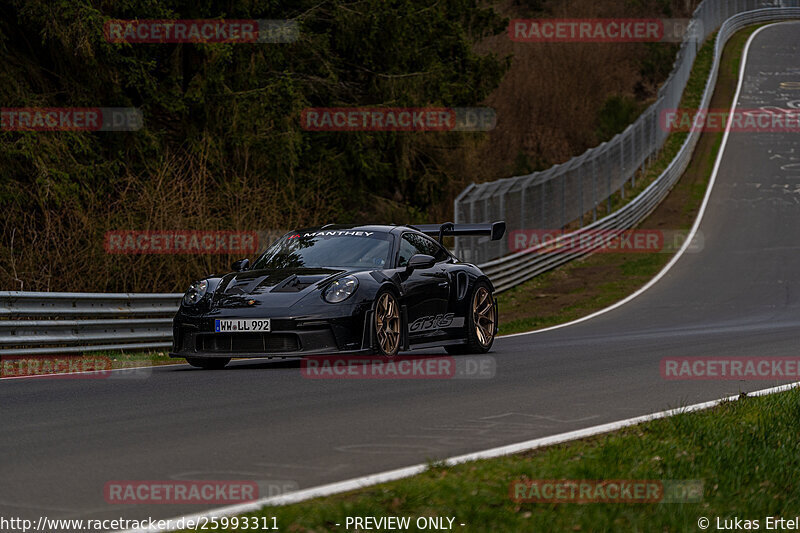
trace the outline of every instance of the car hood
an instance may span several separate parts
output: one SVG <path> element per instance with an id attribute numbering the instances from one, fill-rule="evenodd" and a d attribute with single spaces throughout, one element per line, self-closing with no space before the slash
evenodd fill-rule
<path id="1" fill-rule="evenodd" d="M 278 307 L 289 307 L 303 298 L 318 287 L 319 283 L 346 272 L 344 269 L 321 268 L 296 268 L 294 269 L 266 270 L 257 270 L 227 274 L 221 280 L 215 291 L 212 303 L 212 309 L 250 308 L 267 305 L 271 308 Z"/>

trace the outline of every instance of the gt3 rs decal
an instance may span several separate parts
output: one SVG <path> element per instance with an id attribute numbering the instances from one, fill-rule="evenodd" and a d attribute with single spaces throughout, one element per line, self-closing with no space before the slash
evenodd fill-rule
<path id="1" fill-rule="evenodd" d="M 453 313 L 448 313 L 446 314 L 440 314 L 421 317 L 410 324 L 409 328 L 409 332 L 414 333 L 451 327 L 460 327 L 463 323 L 463 318 L 455 318 Z"/>

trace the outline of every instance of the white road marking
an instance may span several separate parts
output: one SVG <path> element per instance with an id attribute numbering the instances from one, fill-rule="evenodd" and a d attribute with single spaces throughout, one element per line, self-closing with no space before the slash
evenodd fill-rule
<path id="1" fill-rule="evenodd" d="M 355 490 L 408 477 L 419 474 L 427 470 L 429 464 L 418 464 L 412 466 L 360 477 L 260 499 L 255 501 L 208 510 L 194 514 L 173 518 L 171 522 L 177 526 L 169 529 L 148 528 L 129 530 L 123 533 L 151 533 L 176 530 L 179 522 L 185 525 L 190 519 L 196 523 L 203 518 L 209 519 L 215 517 L 232 516 L 257 511 L 266 506 L 280 506 Z M 737 395 L 659 412 L 550 436 L 448 458 L 442 462 L 448 465 L 455 465 L 476 460 L 500 457 L 620 430 L 631 426 L 680 414 L 712 408 L 726 401 L 737 401 L 741 396 Z M 747 397 L 760 396 L 786 391 L 800 384 L 798 382 L 748 393 Z"/>
<path id="2" fill-rule="evenodd" d="M 733 121 L 728 121 L 709 181 L 706 193 L 701 204 L 699 212 L 686 240 L 681 248 L 655 277 L 637 291 L 623 299 L 605 308 L 578 319 L 568 322 L 528 332 L 518 333 L 499 336 L 498 338 L 505 338 L 536 334 L 571 326 L 592 319 L 616 309 L 638 297 L 654 285 L 668 273 L 685 252 L 698 230 L 708 204 L 727 143 Z M 749 48 L 754 39 L 762 30 L 782 23 L 763 26 L 758 29 L 749 37 L 742 55 L 737 89 L 730 110 L 730 115 L 734 113 L 742 89 Z"/>
<path id="3" fill-rule="evenodd" d="M 359 489 L 412 476 L 424 472 L 428 467 L 427 463 L 407 467 L 320 486 L 240 504 L 205 511 L 200 513 L 174 518 L 173 523 L 181 519 L 197 521 L 203 517 L 207 518 L 238 515 L 259 510 L 265 506 L 284 505 Z M 550 436 L 448 458 L 442 462 L 451 465 L 513 454 L 619 430 L 634 425 L 675 415 L 680 413 L 697 411 L 714 407 L 726 401 L 735 401 L 739 399 L 739 395 L 687 406 Z M 700 210 L 693 226 L 683 246 L 667 265 L 646 285 L 620 302 L 585 317 L 560 325 L 530 332 L 501 336 L 510 337 L 539 333 L 576 324 L 604 314 L 625 304 L 646 291 L 667 273 L 687 249 L 698 229 L 710 197 L 730 131 L 730 122 L 726 129 Z M 750 46 L 755 37 L 764 29 L 777 24 L 772 24 L 758 29 L 747 40 L 741 61 L 739 81 L 732 105 L 731 112 L 738 101 Z M 786 391 L 800 384 L 798 382 L 752 392 L 747 396 L 760 396 Z M 131 530 L 125 533 L 139 533 L 165 531 L 156 529 Z"/>

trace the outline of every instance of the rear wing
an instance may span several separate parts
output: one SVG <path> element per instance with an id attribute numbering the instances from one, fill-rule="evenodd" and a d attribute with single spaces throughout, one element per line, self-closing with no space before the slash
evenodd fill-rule
<path id="1" fill-rule="evenodd" d="M 491 240 L 498 240 L 502 238 L 505 232 L 506 224 L 504 221 L 497 221 L 492 223 L 468 224 L 455 224 L 452 222 L 448 222 L 441 224 L 432 224 L 410 225 L 408 226 L 432 237 L 437 237 L 440 243 L 445 236 L 480 236 L 489 235 Z"/>

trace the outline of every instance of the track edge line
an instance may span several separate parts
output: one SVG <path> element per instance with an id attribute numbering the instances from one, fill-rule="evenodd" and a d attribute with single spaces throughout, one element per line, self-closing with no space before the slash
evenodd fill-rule
<path id="1" fill-rule="evenodd" d="M 616 303 L 585 316 L 565 323 L 531 331 L 498 336 L 498 338 L 507 338 L 541 333 L 575 325 L 597 317 L 614 310 L 631 301 L 649 289 L 667 274 L 682 256 L 693 240 L 698 230 L 706 209 L 716 178 L 729 135 L 732 121 L 729 121 L 725 130 L 708 184 L 707 189 L 696 218 L 690 231 L 681 248 L 671 260 L 650 280 L 641 288 Z M 765 25 L 755 30 L 749 37 L 742 54 L 737 87 L 730 109 L 731 115 L 735 109 L 742 88 L 749 49 L 753 40 L 762 30 L 785 22 L 777 22 Z"/>
<path id="2" fill-rule="evenodd" d="M 413 476 L 427 470 L 429 464 L 418 464 L 410 466 L 301 490 L 282 495 L 269 497 L 246 503 L 212 509 L 204 512 L 172 518 L 169 523 L 181 522 L 184 526 L 190 519 L 196 523 L 202 518 L 207 518 L 237 515 L 258 510 L 264 507 L 285 505 L 364 488 Z M 709 409 L 726 402 L 736 401 L 744 396 L 741 394 L 699 403 L 581 429 L 452 457 L 441 461 L 450 466 L 477 460 L 495 458 L 604 434 L 640 424 L 676 415 Z M 800 381 L 747 393 L 745 397 L 757 397 L 787 391 L 800 385 Z M 115 533 L 153 533 L 178 530 L 178 526 L 165 529 L 149 528 L 128 530 Z"/>

